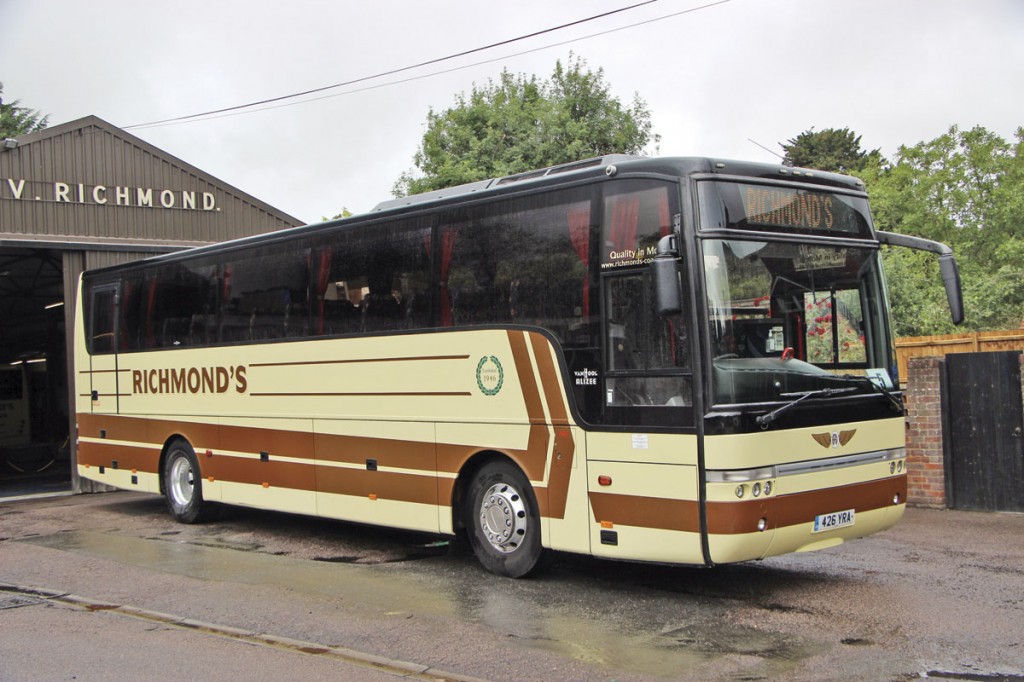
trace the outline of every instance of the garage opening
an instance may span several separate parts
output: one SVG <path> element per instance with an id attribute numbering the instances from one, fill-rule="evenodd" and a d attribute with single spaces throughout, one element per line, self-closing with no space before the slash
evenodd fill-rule
<path id="1" fill-rule="evenodd" d="M 0 498 L 71 490 L 67 365 L 67 339 L 65 317 L 63 254 L 58 250 L 0 247 Z"/>

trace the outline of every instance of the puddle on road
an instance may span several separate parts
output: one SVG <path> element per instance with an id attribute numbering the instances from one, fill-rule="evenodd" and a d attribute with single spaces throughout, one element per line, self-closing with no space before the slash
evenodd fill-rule
<path id="1" fill-rule="evenodd" d="M 94 531 L 70 531 L 19 540 L 26 543 L 83 554 L 143 568 L 205 580 L 268 586 L 343 599 L 347 608 L 361 608 L 370 613 L 407 613 L 476 622 L 526 649 L 540 649 L 608 669 L 669 678 L 715 660 L 715 670 L 728 676 L 761 678 L 783 676 L 811 653 L 808 645 L 785 636 L 734 623 L 728 618 L 728 606 L 719 598 L 681 594 L 572 576 L 523 580 L 502 579 L 444 556 L 433 562 L 382 566 L 306 560 L 230 547 L 216 547 L 177 540 L 173 537 L 141 538 Z"/>
<path id="2" fill-rule="evenodd" d="M 447 614 L 452 612 L 451 605 L 423 587 L 372 572 L 369 568 L 346 565 L 340 566 L 251 551 L 243 546 L 211 546 L 205 542 L 195 543 L 178 541 L 172 538 L 140 538 L 93 531 L 69 531 L 61 533 L 24 539 L 23 542 L 56 549 L 78 552 L 128 565 L 205 580 L 278 587 L 313 594 L 341 597 L 348 603 L 362 603 L 375 609 L 396 610 L 412 610 L 433 614 Z"/>

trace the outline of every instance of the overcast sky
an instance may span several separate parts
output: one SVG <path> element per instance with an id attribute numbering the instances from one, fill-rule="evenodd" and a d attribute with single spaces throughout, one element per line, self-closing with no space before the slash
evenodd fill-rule
<path id="1" fill-rule="evenodd" d="M 503 69 L 546 77 L 574 51 L 593 69 L 603 68 L 614 95 L 627 104 L 636 92 L 649 104 L 662 155 L 702 155 L 770 161 L 777 158 L 749 140 L 781 152 L 777 145 L 810 128 L 849 127 L 862 136 L 862 146 L 890 156 L 902 145 L 933 139 L 953 125 L 982 125 L 1009 139 L 1024 122 L 1024 1 L 1013 0 L 734 0 L 697 10 L 713 0 L 659 0 L 627 12 L 440 64 L 305 98 L 313 101 L 205 121 L 131 130 L 140 138 L 304 221 L 313 222 L 347 209 L 359 213 L 390 197 L 393 182 L 412 165 L 429 108 L 448 108 L 456 95 L 497 76 Z M 0 0 L 0 75 L 5 97 L 49 114 L 51 126 L 92 114 L 121 127 L 247 103 L 344 82 L 462 52 L 634 4 L 640 0 L 519 0 L 514 2 L 379 0 L 348 1 L 314 0 L 177 0 L 170 2 L 99 0 Z M 585 37 L 642 22 L 651 22 L 590 38 Z"/>

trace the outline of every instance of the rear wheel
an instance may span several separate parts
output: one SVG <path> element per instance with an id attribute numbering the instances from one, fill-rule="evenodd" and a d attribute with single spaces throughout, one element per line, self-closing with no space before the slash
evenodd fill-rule
<path id="1" fill-rule="evenodd" d="M 466 524 L 470 543 L 479 561 L 490 571 L 497 574 L 516 578 L 526 576 L 535 568 L 542 553 L 539 517 L 536 500 L 531 486 L 520 470 L 509 462 L 499 461 L 486 465 L 476 473 L 470 484 L 466 510 Z"/>
<path id="2" fill-rule="evenodd" d="M 179 440 L 172 443 L 166 458 L 164 468 L 164 485 L 168 509 L 177 521 L 189 524 L 205 520 L 209 515 L 212 506 L 203 500 L 201 477 L 198 461 L 192 448 L 188 443 Z"/>

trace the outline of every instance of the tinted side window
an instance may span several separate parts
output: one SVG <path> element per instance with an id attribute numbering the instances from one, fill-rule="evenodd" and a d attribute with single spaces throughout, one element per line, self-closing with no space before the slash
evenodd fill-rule
<path id="1" fill-rule="evenodd" d="M 370 332 L 430 327 L 431 305 L 429 296 L 431 235 L 428 222 L 415 219 L 396 223 L 363 225 L 328 238 L 313 253 L 313 294 L 312 335 Z"/>
<path id="2" fill-rule="evenodd" d="M 561 341 L 571 343 L 579 335 L 588 336 L 585 324 L 590 317 L 593 294 L 589 272 L 594 248 L 591 188 L 576 189 L 501 201 L 454 211 L 442 216 L 439 285 L 439 326 L 505 323 L 542 326 L 551 330 Z"/>
<path id="3" fill-rule="evenodd" d="M 217 266 L 211 262 L 189 262 L 163 264 L 140 272 L 130 272 L 124 277 L 122 287 L 120 346 L 122 350 L 137 350 L 197 345 L 217 342 Z"/>
<path id="4" fill-rule="evenodd" d="M 151 282 L 155 284 L 155 277 L 136 272 L 129 272 L 122 278 L 121 331 L 121 340 L 120 347 L 124 350 L 137 350 L 154 347 L 154 342 L 147 343 L 148 318 L 151 313 L 150 309 L 151 293 L 155 293 L 155 286 L 149 286 Z"/>
<path id="5" fill-rule="evenodd" d="M 295 242 L 249 249 L 228 256 L 221 272 L 219 283 L 221 302 L 220 341 L 268 340 L 301 337 L 309 334 L 310 249 L 304 244 Z"/>
<path id="6" fill-rule="evenodd" d="M 653 257 L 658 240 L 672 231 L 671 214 L 669 198 L 669 186 L 662 182 L 643 180 L 626 180 L 608 185 L 603 204 L 601 266 L 603 271 L 648 264 Z"/>
<path id="7" fill-rule="evenodd" d="M 112 286 L 94 288 L 91 292 L 90 318 L 88 333 L 88 344 L 90 352 L 94 354 L 100 354 L 113 353 L 116 349 L 116 287 Z"/>

